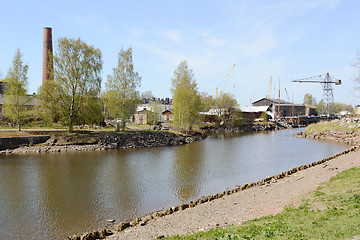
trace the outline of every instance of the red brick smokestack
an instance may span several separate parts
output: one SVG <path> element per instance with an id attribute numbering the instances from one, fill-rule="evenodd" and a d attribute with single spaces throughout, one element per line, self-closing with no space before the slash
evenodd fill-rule
<path id="1" fill-rule="evenodd" d="M 53 54 L 52 41 L 52 28 L 48 27 L 44 27 L 43 32 L 43 67 L 42 82 L 42 86 L 44 86 L 46 82 L 50 77 L 50 75 L 49 71 L 52 67 L 51 66 L 49 70 L 49 53 Z"/>

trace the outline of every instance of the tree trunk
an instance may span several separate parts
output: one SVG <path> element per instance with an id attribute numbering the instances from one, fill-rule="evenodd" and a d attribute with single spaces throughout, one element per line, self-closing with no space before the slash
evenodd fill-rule
<path id="1" fill-rule="evenodd" d="M 73 133 L 73 121 L 74 120 L 70 119 L 69 128 L 69 133 Z"/>

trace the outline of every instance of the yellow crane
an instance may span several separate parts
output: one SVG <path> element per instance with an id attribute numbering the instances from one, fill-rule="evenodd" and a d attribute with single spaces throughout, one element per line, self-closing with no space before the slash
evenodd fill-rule
<path id="1" fill-rule="evenodd" d="M 222 96 L 222 94 L 223 94 L 227 84 L 230 78 L 232 72 L 235 66 L 235 64 L 233 64 L 231 68 L 227 74 L 226 73 L 226 78 L 224 86 L 220 93 L 220 96 Z M 218 87 L 216 87 L 216 99 L 219 97 L 218 92 Z"/>

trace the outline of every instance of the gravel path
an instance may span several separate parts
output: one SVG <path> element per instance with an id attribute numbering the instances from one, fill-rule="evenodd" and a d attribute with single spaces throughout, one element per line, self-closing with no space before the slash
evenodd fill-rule
<path id="1" fill-rule="evenodd" d="M 193 232 L 204 231 L 216 227 L 222 227 L 234 224 L 240 224 L 248 220 L 271 214 L 276 214 L 282 211 L 285 206 L 292 204 L 297 205 L 306 194 L 315 190 L 321 184 L 328 181 L 339 172 L 355 166 L 360 166 L 360 151 L 358 150 L 331 160 L 323 164 L 311 167 L 269 184 L 258 186 L 242 191 L 202 204 L 200 204 L 193 208 L 189 208 L 166 216 L 153 219 L 148 222 L 143 226 L 137 226 L 125 229 L 124 231 L 108 237 L 107 239 L 117 240 L 124 239 L 153 239 L 160 236 L 181 235 Z"/>

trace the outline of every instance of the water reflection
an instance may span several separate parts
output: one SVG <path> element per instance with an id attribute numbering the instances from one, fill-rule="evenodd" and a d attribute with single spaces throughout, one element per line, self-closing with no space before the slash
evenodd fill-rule
<path id="1" fill-rule="evenodd" d="M 347 146 L 340 144 L 295 138 L 296 129 L 269 133 L 217 135 L 192 144 L 175 147 L 103 151 L 101 152 L 57 153 L 26 155 L 0 155 L 0 239 L 22 238 L 27 239 L 61 239 L 67 236 L 93 229 L 98 229 L 106 224 L 105 220 L 110 218 L 118 221 L 129 220 L 147 213 L 201 197 L 202 195 L 213 194 L 235 186 L 260 179 L 300 165 L 318 160 L 344 150 Z"/>
<path id="2" fill-rule="evenodd" d="M 203 179 L 203 172 L 204 150 L 204 146 L 203 142 L 197 142 L 190 145 L 185 145 L 174 148 L 174 160 L 172 164 L 172 168 L 173 172 L 172 177 L 172 185 L 174 194 L 177 196 L 180 202 L 186 202 L 194 198 L 199 195 L 200 189 Z"/>

